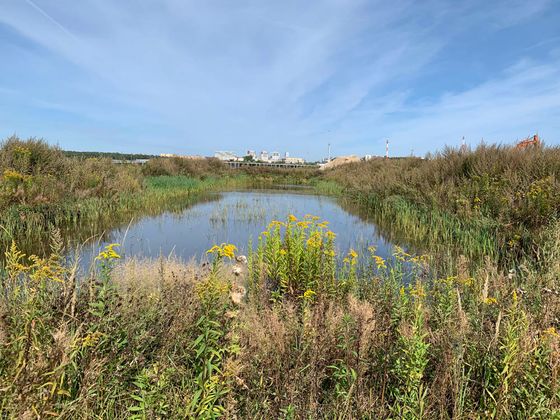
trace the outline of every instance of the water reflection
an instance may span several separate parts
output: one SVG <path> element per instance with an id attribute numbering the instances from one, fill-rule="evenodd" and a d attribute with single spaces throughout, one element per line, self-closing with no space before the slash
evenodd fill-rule
<path id="1" fill-rule="evenodd" d="M 337 234 L 336 243 L 338 253 L 343 254 L 352 248 L 364 254 L 370 245 L 377 246 L 377 254 L 386 257 L 392 255 L 392 245 L 367 218 L 363 219 L 358 211 L 347 202 L 339 202 L 335 198 L 308 194 L 305 190 L 292 191 L 272 190 L 254 190 L 252 191 L 235 191 L 212 194 L 204 200 L 179 212 L 167 212 L 157 215 L 145 217 L 129 225 L 110 230 L 101 238 L 100 242 L 85 248 L 87 260 L 97 253 L 99 247 L 112 242 L 122 243 L 121 251 L 125 256 L 146 257 L 155 257 L 173 254 L 185 260 L 203 257 L 206 250 L 213 245 L 225 242 L 236 244 L 240 253 L 247 253 L 248 244 L 251 240 L 256 244 L 258 236 L 271 220 L 285 220 L 289 213 L 301 217 L 310 213 L 330 222 L 329 228 Z"/>

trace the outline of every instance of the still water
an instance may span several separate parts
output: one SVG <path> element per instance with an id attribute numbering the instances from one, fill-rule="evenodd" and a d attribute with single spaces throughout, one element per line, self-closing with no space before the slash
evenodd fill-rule
<path id="1" fill-rule="evenodd" d="M 268 190 L 257 190 L 253 191 L 237 191 L 218 193 L 177 213 L 165 213 L 152 217 L 144 217 L 106 233 L 101 240 L 84 248 L 88 259 L 95 255 L 101 247 L 109 243 L 120 243 L 119 252 L 125 257 L 154 257 L 174 255 L 184 260 L 199 259 L 205 256 L 206 251 L 215 244 L 232 243 L 238 247 L 238 253 L 247 254 L 249 241 L 256 245 L 259 235 L 272 220 L 285 220 L 290 213 L 300 218 L 307 214 L 315 215 L 329 222 L 329 228 L 337 234 L 336 247 L 339 255 L 347 253 L 350 248 L 363 252 L 370 246 L 376 246 L 378 256 L 389 257 L 392 252 L 392 244 L 381 235 L 373 223 L 346 210 L 335 198 L 308 194 L 296 191 Z"/>

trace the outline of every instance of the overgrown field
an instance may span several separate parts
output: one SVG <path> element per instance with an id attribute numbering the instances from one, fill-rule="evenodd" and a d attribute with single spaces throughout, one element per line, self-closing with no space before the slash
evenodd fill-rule
<path id="1" fill-rule="evenodd" d="M 248 257 L 248 266 L 235 261 L 235 246 L 224 243 L 209 250 L 210 264 L 202 267 L 173 260 L 129 261 L 119 264 L 118 247 L 111 245 L 98 255 L 96 271 L 82 276 L 61 261 L 60 237 L 53 236 L 53 253 L 48 259 L 25 258 L 14 244 L 7 252 L 8 266 L 0 284 L 0 409 L 7 417 L 116 418 L 404 418 L 557 418 L 560 414 L 560 355 L 558 275 L 560 266 L 558 226 L 549 232 L 554 240 L 547 252 L 548 267 L 538 274 L 521 268 L 503 275 L 489 263 L 472 275 L 465 271 L 460 260 L 452 272 L 435 274 L 429 267 L 431 259 L 395 249 L 395 261 L 384 261 L 372 247 L 365 270 L 357 270 L 359 256 L 350 249 L 337 269 L 333 244 L 336 236 L 325 222 L 309 216 L 299 219 L 291 215 L 286 222 L 271 222 Z"/>
<path id="2" fill-rule="evenodd" d="M 418 244 L 444 245 L 457 244 L 462 253 L 471 257 L 487 255 L 512 263 L 526 257 L 533 261 L 542 261 L 540 251 L 546 238 L 544 232 L 558 218 L 560 210 L 560 147 L 538 147 L 522 150 L 504 146 L 482 145 L 471 151 L 448 149 L 425 159 L 413 158 L 384 160 L 380 159 L 337 167 L 325 173 L 325 178 L 345 188 L 347 194 L 369 209 L 373 217 L 377 217 L 381 225 L 387 224 Z"/>
<path id="3" fill-rule="evenodd" d="M 160 160 L 156 159 L 145 167 L 112 164 L 110 159 L 89 158 L 83 159 L 66 157 L 63 152 L 41 140 L 31 139 L 23 141 L 13 137 L 4 142 L 0 150 L 0 245 L 6 247 L 13 238 L 28 251 L 44 254 L 45 240 L 53 228 L 58 229 L 64 236 L 86 239 L 141 216 L 175 210 L 180 211 L 200 198 L 201 193 L 211 190 L 220 190 L 248 184 L 249 178 L 241 174 L 214 173 L 214 167 L 228 169 L 218 161 L 206 160 L 196 163 L 195 169 L 188 164 L 170 175 L 149 176 Z"/>
<path id="4" fill-rule="evenodd" d="M 448 150 L 427 159 L 376 160 L 342 166 L 323 173 L 260 170 L 232 171 L 216 160 L 154 159 L 144 166 L 116 165 L 105 159 L 68 157 L 41 141 L 10 138 L 0 148 L 0 239 L 6 268 L 0 270 L 0 413 L 8 418 L 363 418 L 560 418 L 560 183 L 560 149 L 554 148 L 516 149 L 484 145 L 473 151 Z M 335 255 L 336 232 L 330 232 L 327 222 L 311 216 L 289 216 L 286 221 L 272 221 L 254 244 L 246 262 L 231 244 L 216 245 L 208 252 L 208 261 L 187 263 L 172 259 L 146 260 L 120 259 L 118 244 L 101 251 L 90 273 L 82 273 L 75 259 L 65 260 L 64 235 L 80 232 L 85 238 L 142 215 L 183 208 L 206 191 L 233 187 L 267 185 L 272 183 L 310 185 L 317 192 L 346 197 L 361 204 L 389 237 L 396 234 L 422 252 L 413 256 L 396 247 L 393 260 L 383 260 L 372 247 L 364 257 L 349 249 L 344 255 Z"/>

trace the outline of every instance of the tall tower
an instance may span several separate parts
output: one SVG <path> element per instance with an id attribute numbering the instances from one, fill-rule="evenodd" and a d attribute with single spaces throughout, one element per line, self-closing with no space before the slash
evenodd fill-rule
<path id="1" fill-rule="evenodd" d="M 388 159 L 389 159 L 389 141 L 387 138 L 386 143 L 386 154 L 385 158 Z"/>
<path id="2" fill-rule="evenodd" d="M 328 155 L 327 162 L 330 162 L 331 160 L 331 145 L 332 144 L 328 143 Z"/>

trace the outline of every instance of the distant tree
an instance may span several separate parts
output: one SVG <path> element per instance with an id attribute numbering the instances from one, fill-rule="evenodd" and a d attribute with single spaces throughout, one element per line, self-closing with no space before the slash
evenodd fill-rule
<path id="1" fill-rule="evenodd" d="M 247 155 L 243 157 L 243 160 L 246 162 L 250 162 L 254 161 L 254 157 L 251 155 Z"/>
<path id="2" fill-rule="evenodd" d="M 89 158 L 106 158 L 122 160 L 148 159 L 157 157 L 158 156 L 147 154 L 129 153 L 107 152 L 100 152 L 78 151 L 62 151 L 68 157 L 84 159 Z"/>

